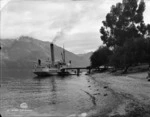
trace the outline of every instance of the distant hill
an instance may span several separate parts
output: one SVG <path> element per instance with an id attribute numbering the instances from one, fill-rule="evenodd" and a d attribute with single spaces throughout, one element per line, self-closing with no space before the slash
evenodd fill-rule
<path id="1" fill-rule="evenodd" d="M 19 69 L 32 69 L 35 63 L 36 60 L 37 62 L 37 59 L 48 60 L 48 58 L 50 59 L 51 52 L 50 51 L 50 42 L 41 41 L 30 37 L 24 36 L 23 36 L 18 39 L 1 39 L 0 41 L 2 48 L 0 54 L 1 59 L 0 64 L 3 67 L 1 68 Z M 89 64 L 84 58 L 66 50 L 66 59 L 67 63 L 70 59 L 72 61 L 72 65 L 75 66 L 88 66 Z M 61 60 L 61 53 L 63 50 L 62 48 L 55 45 L 54 44 L 55 58 L 56 61 Z"/>
<path id="2" fill-rule="evenodd" d="M 93 53 L 94 52 L 87 52 L 89 53 L 79 54 L 77 55 L 83 58 L 83 59 L 87 61 L 90 66 L 90 58 Z"/>

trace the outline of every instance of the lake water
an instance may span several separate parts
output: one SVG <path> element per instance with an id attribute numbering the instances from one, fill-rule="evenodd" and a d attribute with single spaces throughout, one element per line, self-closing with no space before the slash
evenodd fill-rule
<path id="1" fill-rule="evenodd" d="M 0 104 L 0 113 L 1 113 L 3 117 L 18 117 L 16 116 L 23 117 L 44 117 L 57 116 L 72 117 L 76 115 L 86 116 L 89 112 L 97 110 L 101 107 L 103 108 L 107 101 L 108 104 L 109 96 L 104 98 L 103 94 L 107 92 L 108 94 L 110 93 L 103 88 L 92 78 L 84 73 L 83 73 L 79 76 L 74 75 L 70 76 L 62 77 L 54 76 L 42 78 L 38 78 L 30 71 L 22 71 L 10 70 L 8 71 L 3 71 L 1 74 L 1 78 L 0 99 L 1 97 Z"/>

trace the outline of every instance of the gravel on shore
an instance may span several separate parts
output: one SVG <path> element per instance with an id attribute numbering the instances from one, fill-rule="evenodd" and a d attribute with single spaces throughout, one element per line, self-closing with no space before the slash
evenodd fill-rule
<path id="1" fill-rule="evenodd" d="M 118 98 L 118 102 L 119 101 L 121 100 L 122 101 L 110 111 L 112 112 L 106 112 L 102 115 L 92 115 L 89 117 L 150 117 L 150 82 L 148 82 L 146 78 L 147 76 L 147 72 L 135 73 L 123 75 L 116 75 L 109 73 L 105 72 L 107 73 L 100 73 L 92 74 L 91 77 L 93 79 L 100 85 L 103 85 L 105 89 L 109 91 Z"/>

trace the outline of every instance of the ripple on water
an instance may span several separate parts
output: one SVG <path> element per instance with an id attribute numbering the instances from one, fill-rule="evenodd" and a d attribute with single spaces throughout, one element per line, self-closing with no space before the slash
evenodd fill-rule
<path id="1" fill-rule="evenodd" d="M 100 88 L 100 86 L 93 80 L 88 76 L 87 75 L 83 75 L 79 76 L 70 76 L 62 78 L 60 77 L 49 77 L 42 79 L 37 79 L 30 77 L 24 79 L 20 78 L 22 79 L 17 78 L 17 80 L 14 78 L 8 78 L 8 80 L 2 81 L 3 86 L 4 86 L 1 90 L 2 99 L 1 102 L 2 107 L 4 107 L 3 112 L 5 114 L 5 110 L 13 108 L 21 108 L 19 107 L 21 103 L 25 103 L 28 105 L 28 109 L 30 109 L 33 111 L 32 114 L 47 114 L 52 115 L 50 114 L 57 115 L 57 114 L 68 115 L 73 113 L 75 114 L 79 114 L 80 112 L 80 115 L 85 116 L 86 114 L 85 112 L 95 108 L 96 106 L 100 106 L 103 102 L 105 99 L 103 95 L 99 95 L 104 92 L 104 88 Z"/>

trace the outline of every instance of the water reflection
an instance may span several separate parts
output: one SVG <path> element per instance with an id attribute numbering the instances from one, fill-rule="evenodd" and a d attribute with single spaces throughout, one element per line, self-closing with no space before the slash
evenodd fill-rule
<path id="1" fill-rule="evenodd" d="M 33 76 L 29 73 L 17 72 L 19 71 L 15 72 L 10 71 L 10 75 L 7 70 L 7 74 L 4 74 L 2 78 L 2 86 L 0 94 L 1 93 L 2 94 L 1 98 L 1 102 L 2 113 L 7 113 L 5 112 L 7 109 L 14 108 L 21 108 L 19 107 L 21 103 L 27 103 L 28 105 L 28 109 L 31 109 L 34 113 L 39 114 L 39 115 L 44 113 L 45 114 L 58 116 L 61 115 L 67 116 L 74 113 L 76 114 L 85 112 L 95 108 L 96 104 L 99 99 L 100 98 L 96 98 L 93 94 L 97 93 L 97 87 L 92 81 L 90 77 L 84 74 L 78 77 L 76 76 L 72 76 L 62 77 L 54 76 L 42 78 Z"/>
<path id="2" fill-rule="evenodd" d="M 56 86 L 56 82 L 54 76 L 52 79 L 51 77 L 50 83 L 52 87 L 51 90 L 52 95 L 50 96 L 52 96 L 51 101 L 50 105 L 51 104 L 56 104 L 57 98 Z"/>

